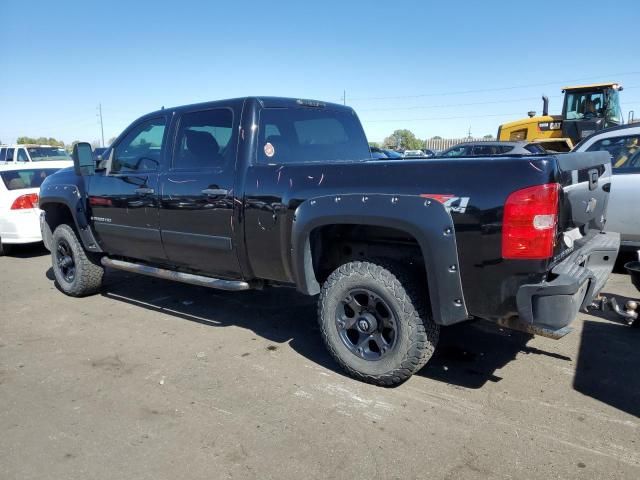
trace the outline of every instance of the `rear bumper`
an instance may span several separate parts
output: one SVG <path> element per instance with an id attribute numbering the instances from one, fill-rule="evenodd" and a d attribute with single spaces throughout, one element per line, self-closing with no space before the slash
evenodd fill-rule
<path id="1" fill-rule="evenodd" d="M 5 213 L 0 221 L 0 237 L 5 244 L 22 244 L 38 242 L 42 240 L 38 220 L 39 210 L 33 209 L 26 209 L 22 210 L 18 210 Z"/>
<path id="2" fill-rule="evenodd" d="M 519 317 L 518 322 L 529 326 L 532 331 L 538 330 L 551 332 L 563 330 L 574 320 L 578 312 L 590 304 L 604 286 L 613 268 L 620 244 L 619 233 L 605 232 L 597 235 L 553 268 L 549 276 L 551 280 L 540 283 L 524 285 L 519 288 L 516 299 Z"/>

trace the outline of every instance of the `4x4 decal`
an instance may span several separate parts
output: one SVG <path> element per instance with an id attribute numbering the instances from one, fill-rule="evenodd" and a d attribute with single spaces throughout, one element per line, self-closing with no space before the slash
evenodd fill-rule
<path id="1" fill-rule="evenodd" d="M 460 197 L 453 194 L 421 194 L 420 197 L 425 198 L 431 199 L 437 201 L 442 204 L 448 212 L 465 213 L 467 207 L 471 197 Z"/>

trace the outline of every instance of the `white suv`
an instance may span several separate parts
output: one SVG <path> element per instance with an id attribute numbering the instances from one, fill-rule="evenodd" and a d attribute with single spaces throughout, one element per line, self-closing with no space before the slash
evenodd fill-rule
<path id="1" fill-rule="evenodd" d="M 606 230 L 620 232 L 621 236 L 621 248 L 632 248 L 636 250 L 640 247 L 640 124 L 634 123 L 600 131 L 584 139 L 575 147 L 573 151 L 606 151 L 611 154 L 612 164 L 611 191 L 609 197 Z"/>
<path id="2" fill-rule="evenodd" d="M 73 161 L 64 148 L 45 145 L 19 145 L 0 145 L 0 164 L 10 164 L 20 162 L 58 161 L 67 161 L 70 167 Z"/>

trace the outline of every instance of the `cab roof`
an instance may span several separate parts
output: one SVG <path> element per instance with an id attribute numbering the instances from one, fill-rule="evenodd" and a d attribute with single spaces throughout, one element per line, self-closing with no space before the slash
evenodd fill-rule
<path id="1" fill-rule="evenodd" d="M 577 86 L 567 86 L 562 88 L 562 92 L 571 91 L 584 90 L 588 90 L 609 88 L 613 88 L 618 90 L 622 90 L 622 86 L 618 83 L 596 83 L 594 84 L 583 85 Z"/>

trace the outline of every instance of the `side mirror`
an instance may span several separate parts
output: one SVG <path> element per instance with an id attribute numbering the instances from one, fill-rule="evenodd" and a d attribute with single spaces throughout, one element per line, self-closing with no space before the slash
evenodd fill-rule
<path id="1" fill-rule="evenodd" d="M 95 171 L 95 164 L 92 147 L 88 142 L 80 142 L 73 146 L 72 156 L 75 173 L 82 176 L 93 175 Z"/>

